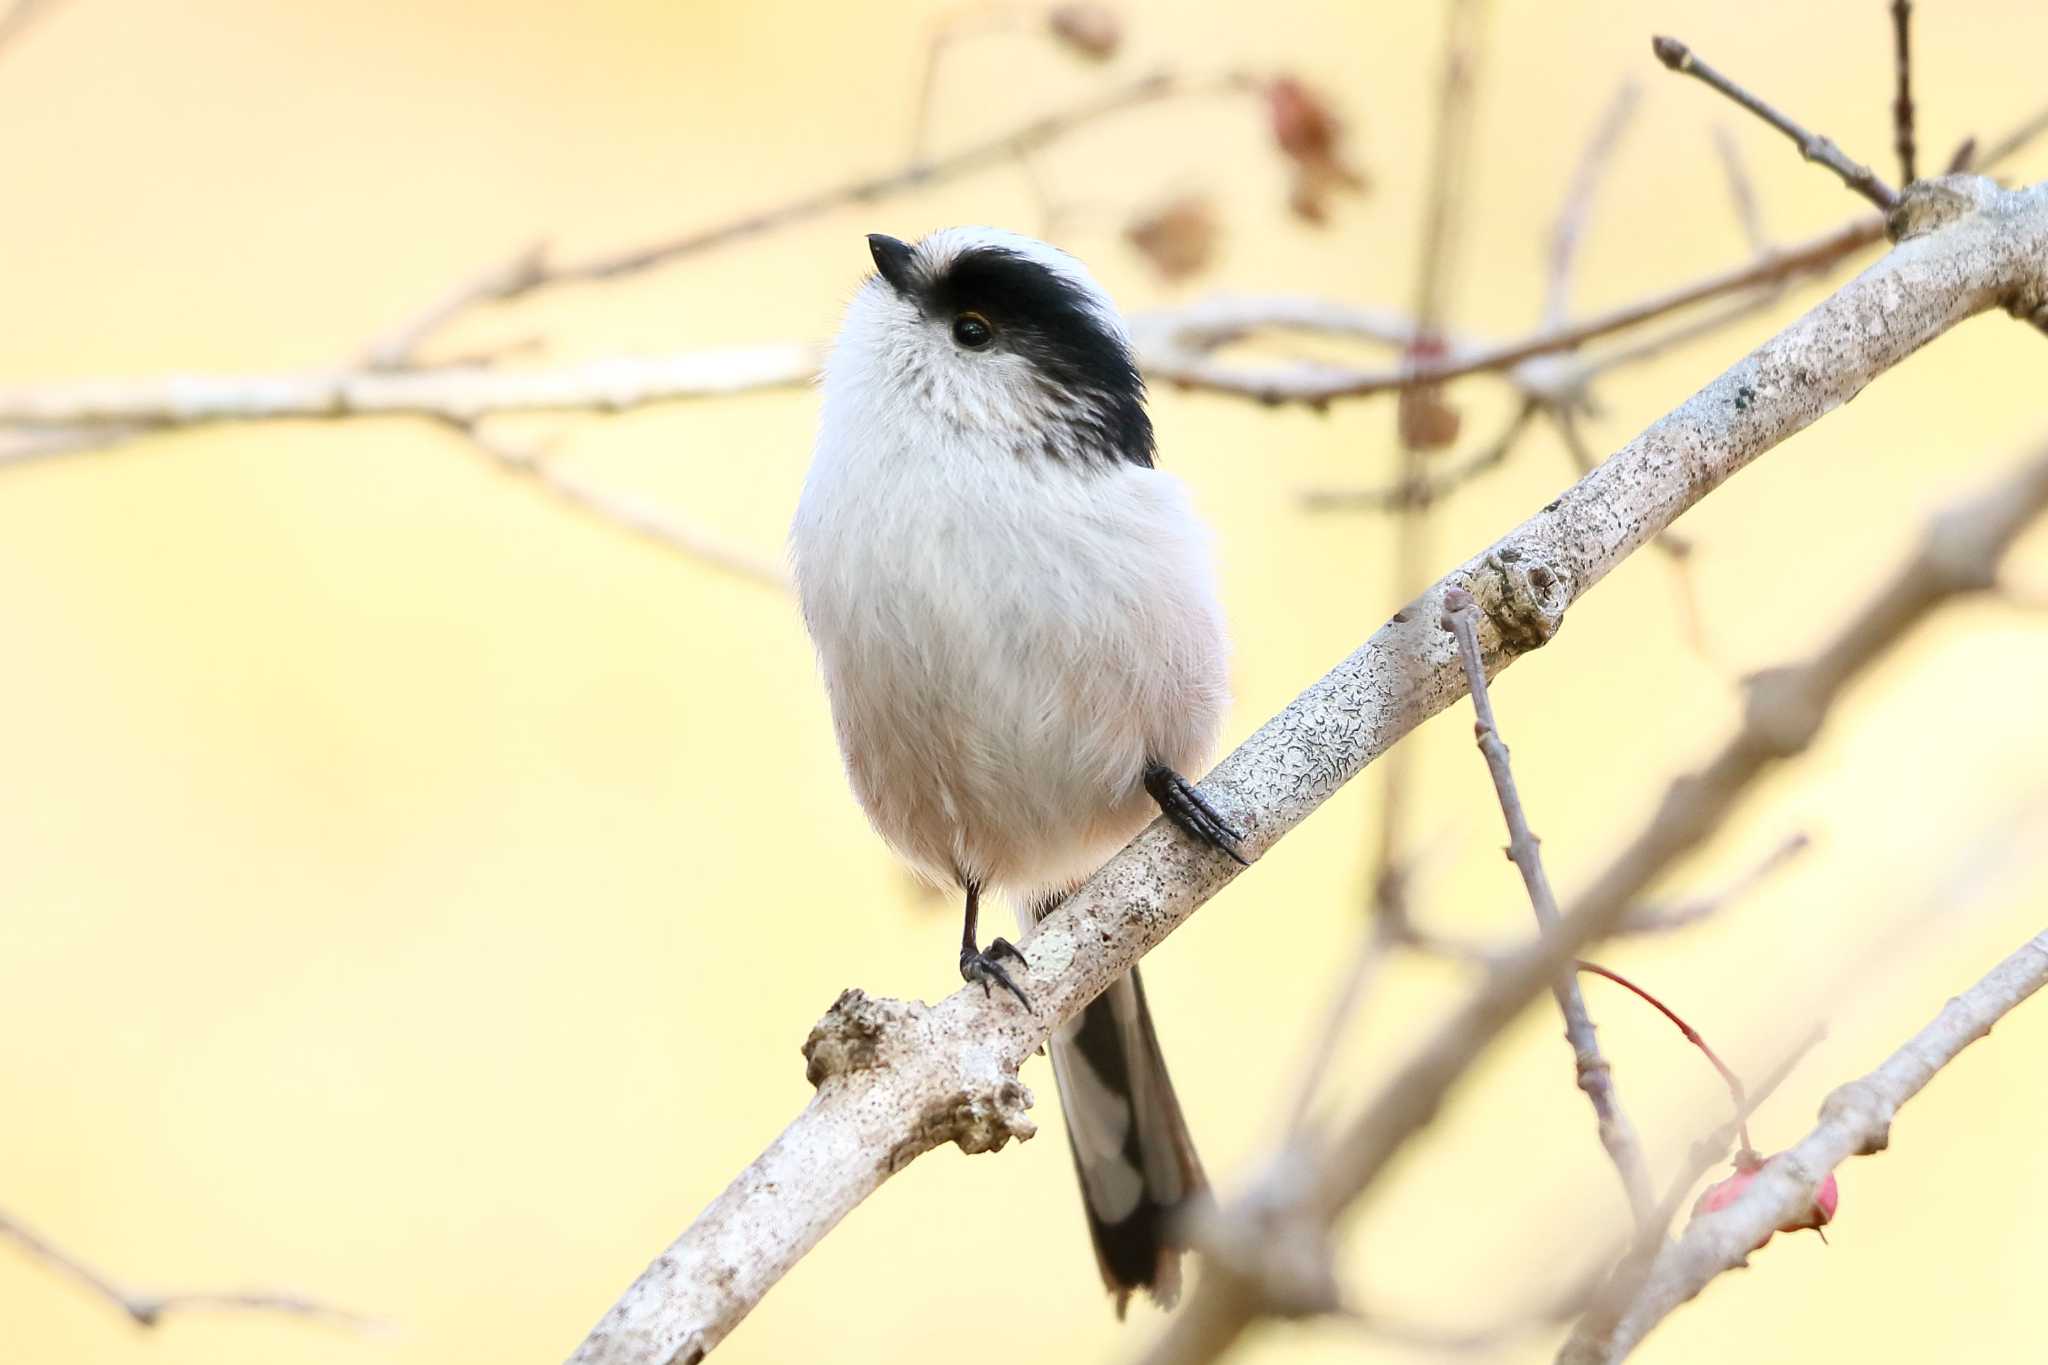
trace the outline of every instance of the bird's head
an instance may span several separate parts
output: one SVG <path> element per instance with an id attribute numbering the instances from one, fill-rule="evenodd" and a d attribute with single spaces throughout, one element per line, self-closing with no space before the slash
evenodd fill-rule
<path id="1" fill-rule="evenodd" d="M 865 282 L 849 310 L 828 375 L 828 386 L 843 380 L 871 390 L 866 396 L 891 408 L 907 407 L 963 432 L 993 435 L 1024 458 L 1040 457 L 1078 465 L 1122 461 L 1150 465 L 1154 442 L 1127 330 L 1107 294 L 1079 260 L 1043 242 L 993 228 L 959 227 L 933 233 L 913 245 L 878 233 L 867 238 L 877 273 Z"/>

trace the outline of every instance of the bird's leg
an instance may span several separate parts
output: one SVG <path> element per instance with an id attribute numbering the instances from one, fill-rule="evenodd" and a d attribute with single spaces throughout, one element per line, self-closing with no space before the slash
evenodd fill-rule
<path id="1" fill-rule="evenodd" d="M 1004 938 L 994 938 L 985 952 L 977 948 L 976 940 L 980 887 L 976 881 L 965 880 L 966 895 L 962 947 L 959 963 L 962 980 L 981 983 L 987 996 L 993 982 L 1015 995 L 1027 1010 L 1036 1013 L 1028 997 L 999 963 L 1006 956 L 1021 965 L 1028 965 L 1022 953 Z"/>
<path id="2" fill-rule="evenodd" d="M 1143 784 L 1169 820 L 1196 841 L 1217 849 L 1242 866 L 1250 865 L 1235 847 L 1245 836 L 1229 824 L 1192 783 L 1170 767 L 1155 760 L 1149 764 L 1143 776 Z"/>

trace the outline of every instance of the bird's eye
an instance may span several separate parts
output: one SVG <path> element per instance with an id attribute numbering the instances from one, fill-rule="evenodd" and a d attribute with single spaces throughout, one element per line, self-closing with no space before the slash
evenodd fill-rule
<path id="1" fill-rule="evenodd" d="M 993 339 L 994 330 L 987 320 L 978 313 L 967 312 L 957 316 L 952 325 L 952 338 L 960 345 L 969 349 L 982 349 Z"/>

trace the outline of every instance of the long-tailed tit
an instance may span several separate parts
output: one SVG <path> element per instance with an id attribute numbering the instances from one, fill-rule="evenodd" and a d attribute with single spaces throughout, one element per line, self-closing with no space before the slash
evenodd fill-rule
<path id="1" fill-rule="evenodd" d="M 1154 439 L 1127 331 L 1112 301 L 1081 263 L 1047 243 L 973 226 L 936 232 L 914 246 L 880 234 L 868 238 L 877 273 L 859 288 L 825 368 L 820 436 L 791 534 L 797 582 L 853 789 L 878 832 L 921 875 L 965 892 L 960 974 L 1029 1002 L 1002 963 L 1024 957 L 1004 938 L 977 947 L 978 899 L 988 889 L 1009 893 L 1027 930 L 1161 810 L 1184 832 L 1240 862 L 1237 834 L 1184 775 L 1204 763 L 1227 705 L 1226 637 L 1205 530 L 1177 479 L 1153 467 Z M 1099 1265 L 1120 1313 L 1137 1287 L 1170 1306 L 1181 1280 L 1175 1214 L 1207 1189 L 1134 969 L 1055 1034 L 1050 1051 Z"/>

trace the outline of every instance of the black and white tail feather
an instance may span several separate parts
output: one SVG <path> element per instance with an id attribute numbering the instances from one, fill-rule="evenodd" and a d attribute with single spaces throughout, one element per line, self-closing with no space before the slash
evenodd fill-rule
<path id="1" fill-rule="evenodd" d="M 1017 902 L 1024 929 L 1162 811 L 1192 836 L 1236 858 L 1235 833 L 1187 778 L 1205 762 L 1228 704 L 1225 630 L 1206 531 L 1178 480 L 1154 467 L 1153 434 L 1127 332 L 1114 304 L 1079 261 L 1039 241 L 988 228 L 950 228 L 914 244 L 871 236 L 876 272 L 855 295 L 825 369 L 819 438 L 791 535 L 796 580 L 852 786 L 876 830 L 920 874 L 966 892 L 961 975 L 1031 1005 L 1003 962 L 1022 958 L 1005 940 L 976 940 L 980 893 L 1000 889 Z M 1120 1311 L 1136 1289 L 1170 1305 L 1179 1287 L 1178 1219 L 1205 1186 L 1135 971 L 1054 1036 L 1050 1047 L 1098 1261 Z"/>
<path id="2" fill-rule="evenodd" d="M 1167 1070 L 1138 972 L 1135 968 L 1055 1032 L 1049 1049 L 1098 1268 L 1122 1318 L 1134 1289 L 1144 1289 L 1161 1308 L 1173 1308 L 1181 1290 L 1182 1223 L 1188 1210 L 1208 1193 L 1207 1182 Z"/>

